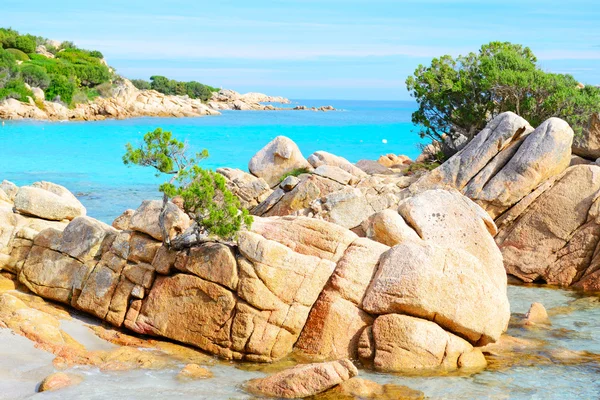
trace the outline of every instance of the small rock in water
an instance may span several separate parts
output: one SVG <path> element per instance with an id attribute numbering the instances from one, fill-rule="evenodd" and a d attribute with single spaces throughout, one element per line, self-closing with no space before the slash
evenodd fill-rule
<path id="1" fill-rule="evenodd" d="M 82 377 L 78 375 L 62 373 L 63 372 L 57 372 L 59 373 L 54 373 L 46 377 L 40 384 L 38 388 L 38 392 L 51 391 L 57 390 L 71 386 L 77 385 L 83 381 Z"/>
<path id="2" fill-rule="evenodd" d="M 412 389 L 408 387 L 394 384 L 388 384 L 382 385 L 370 380 L 355 377 L 322 394 L 315 397 L 315 400 L 353 399 L 369 399 L 392 400 L 416 400 L 424 398 L 424 393 L 420 391 Z"/>
<path id="3" fill-rule="evenodd" d="M 211 378 L 215 375 L 208 369 L 200 366 L 197 364 L 188 364 L 177 374 L 177 379 L 182 380 L 191 380 Z"/>
<path id="4" fill-rule="evenodd" d="M 525 321 L 526 325 L 551 325 L 551 322 L 549 318 L 546 310 L 544 306 L 540 303 L 535 302 L 531 305 L 529 310 L 525 316 Z"/>
<path id="5" fill-rule="evenodd" d="M 246 383 L 245 387 L 247 391 L 253 394 L 272 397 L 289 398 L 303 398 L 321 393 L 338 385 L 357 375 L 358 371 L 352 362 L 346 358 L 341 360 L 319 363 L 301 365 L 285 370 L 265 378 L 252 379 Z"/>

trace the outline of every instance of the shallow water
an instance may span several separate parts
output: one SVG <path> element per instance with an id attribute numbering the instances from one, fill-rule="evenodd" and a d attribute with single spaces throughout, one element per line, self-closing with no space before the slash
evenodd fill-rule
<path id="1" fill-rule="evenodd" d="M 51 362 L 53 357 L 35 348 L 26 339 L 10 334 L 8 330 L 0 329 L 0 354 L 2 362 L 0 369 L 0 398 L 20 398 L 76 400 L 82 398 L 103 400 L 126 399 L 251 399 L 240 388 L 244 381 L 266 375 L 262 372 L 245 370 L 241 364 L 223 362 L 208 367 L 216 377 L 205 380 L 182 382 L 175 379 L 180 367 L 156 371 L 141 370 L 122 372 L 100 372 L 97 368 L 77 367 L 67 371 L 83 375 L 86 379 L 79 385 L 56 392 L 34 393 L 35 383 L 52 371 Z M 470 376 L 410 377 L 389 374 L 381 374 L 361 370 L 359 376 L 382 383 L 395 383 L 423 391 L 428 399 L 597 399 L 600 395 L 600 383 L 597 378 L 600 368 L 597 362 L 573 365 L 549 364 L 515 367 L 494 371 L 489 370 Z M 552 326 L 548 329 L 510 327 L 508 333 L 518 337 L 543 339 L 549 342 L 542 352 L 563 348 L 574 350 L 585 350 L 600 353 L 600 304 L 597 296 L 585 296 L 580 293 L 544 287 L 524 286 L 509 286 L 509 296 L 513 310 L 513 320 L 519 320 L 534 300 L 546 305 L 551 314 L 556 310 L 562 313 L 551 315 Z M 95 341 L 100 339 L 90 337 L 91 331 L 85 332 L 83 325 L 75 329 L 78 340 Z M 555 332 L 564 330 L 571 332 L 558 340 Z M 77 317 L 70 325 L 91 321 Z"/>
<path id="2" fill-rule="evenodd" d="M 409 118 L 416 104 L 409 102 L 301 101 L 306 106 L 329 104 L 343 111 L 327 112 L 299 111 L 226 111 L 220 116 L 192 118 L 146 118 L 92 122 L 47 122 L 7 121 L 0 129 L 0 180 L 7 179 L 21 185 L 44 180 L 64 185 L 76 194 L 88 209 L 89 215 L 109 223 L 127 208 L 137 208 L 142 200 L 158 196 L 157 187 L 161 180 L 155 177 L 153 171 L 137 167 L 129 168 L 123 165 L 121 160 L 126 142 L 138 143 L 145 133 L 158 127 L 173 131 L 178 138 L 187 139 L 193 149 L 208 149 L 211 157 L 203 162 L 203 166 L 211 168 L 228 167 L 247 169 L 248 162 L 253 155 L 277 135 L 286 135 L 296 142 L 306 157 L 316 150 L 325 150 L 344 157 L 354 162 L 364 158 L 374 159 L 391 152 L 416 157 L 420 152 L 417 144 L 420 140 Z"/>

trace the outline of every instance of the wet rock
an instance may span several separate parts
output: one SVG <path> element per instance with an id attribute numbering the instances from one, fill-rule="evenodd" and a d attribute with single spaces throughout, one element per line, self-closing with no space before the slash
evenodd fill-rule
<path id="1" fill-rule="evenodd" d="M 348 360 L 331 361 L 333 362 L 302 365 L 280 372 L 265 378 L 254 379 L 247 382 L 244 389 L 253 394 L 271 397 L 290 398 L 303 398 L 321 393 L 357 375 L 358 371 L 354 365 Z"/>
<path id="2" fill-rule="evenodd" d="M 412 389 L 408 387 L 394 384 L 386 384 L 382 385 L 378 383 L 362 378 L 355 377 L 344 382 L 330 390 L 314 397 L 315 400 L 329 400 L 342 399 L 347 400 L 358 399 L 401 400 L 417 400 L 424 399 L 424 393 L 420 391 Z"/>
<path id="3" fill-rule="evenodd" d="M 79 375 L 62 373 L 63 372 L 58 372 L 50 375 L 45 378 L 40 384 L 38 388 L 38 392 L 53 391 L 77 385 L 83 381 L 83 377 Z"/>
<path id="4" fill-rule="evenodd" d="M 295 143 L 289 138 L 282 136 L 278 136 L 252 157 L 248 167 L 250 172 L 256 176 L 264 179 L 272 187 L 276 186 L 283 175 L 298 169 L 304 168 L 309 169 L 310 165 L 304 157 Z"/>
<path id="5" fill-rule="evenodd" d="M 551 323 L 545 308 L 541 303 L 535 302 L 530 307 L 530 308 L 526 314 L 524 319 L 526 324 L 539 325 L 551 325 Z"/>
<path id="6" fill-rule="evenodd" d="M 208 369 L 200 366 L 196 364 L 187 364 L 177 375 L 177 379 L 183 381 L 188 380 L 192 380 L 212 378 L 214 376 L 212 372 Z"/>
<path id="7" fill-rule="evenodd" d="M 486 364 L 481 352 L 462 339 L 445 331 L 435 323 L 421 319 L 399 314 L 387 314 L 377 318 L 372 327 L 367 328 L 361 336 L 359 346 L 359 353 L 361 360 L 364 364 L 371 365 L 378 371 L 387 372 L 407 372 L 417 370 L 432 370 L 439 369 L 450 370 L 459 368 L 459 359 L 471 352 L 479 353 L 473 356 L 466 356 L 461 363 L 460 367 L 477 368 L 484 368 Z"/>

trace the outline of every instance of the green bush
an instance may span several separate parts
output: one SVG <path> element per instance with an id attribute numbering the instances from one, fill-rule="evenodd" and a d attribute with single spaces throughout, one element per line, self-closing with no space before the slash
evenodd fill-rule
<path id="1" fill-rule="evenodd" d="M 138 89 L 143 90 L 147 90 L 151 89 L 151 87 L 150 82 L 140 79 L 132 79 L 131 81 L 134 86 Z"/>
<path id="2" fill-rule="evenodd" d="M 27 102 L 29 97 L 33 98 L 33 94 L 31 90 L 27 89 L 23 81 L 18 79 L 12 79 L 5 84 L 0 90 L 0 100 L 3 100 L 7 98 L 13 98 L 23 102 Z"/>
<path id="3" fill-rule="evenodd" d="M 16 60 L 25 62 L 30 60 L 30 58 L 27 54 L 20 50 L 15 48 L 9 48 L 5 50 L 10 53 L 14 56 Z"/>
<path id="4" fill-rule="evenodd" d="M 152 132 L 148 132 L 144 137 L 143 142 L 139 147 L 134 147 L 128 142 L 123 160 L 126 165 L 152 166 L 158 173 L 172 175 L 171 179 L 160 186 L 160 190 L 163 194 L 163 209 L 167 208 L 167 199 L 177 196 L 182 198 L 185 212 L 196 222 L 196 227 L 189 238 L 184 240 L 165 238 L 165 243 L 169 246 L 177 247 L 179 243 L 189 246 L 212 238 L 233 239 L 241 228 L 252 224 L 252 219 L 247 210 L 241 208 L 239 199 L 232 194 L 227 188 L 225 178 L 221 175 L 210 170 L 206 170 L 199 167 L 198 163 L 209 155 L 206 150 L 194 155 L 188 153 L 186 143 L 173 138 L 171 133 L 158 128 Z M 166 227 L 162 226 L 163 232 Z"/>
<path id="5" fill-rule="evenodd" d="M 15 48 L 24 52 L 25 53 L 34 53 L 36 49 L 36 42 L 35 37 L 27 35 L 25 36 L 20 36 L 16 38 L 15 43 Z"/>
<path id="6" fill-rule="evenodd" d="M 99 51 L 90 51 L 89 54 L 90 56 L 95 58 L 102 59 L 104 58 L 103 54 Z"/>
<path id="7" fill-rule="evenodd" d="M 213 92 L 219 90 L 212 87 L 195 81 L 187 82 L 182 82 L 169 79 L 163 76 L 150 76 L 150 88 L 166 95 L 187 95 L 191 98 L 195 99 L 199 99 L 205 102 L 211 99 Z"/>
<path id="8" fill-rule="evenodd" d="M 292 176 L 297 177 L 303 174 L 308 173 L 309 173 L 309 170 L 306 168 L 298 168 L 296 169 L 295 169 L 282 175 L 279 181 L 282 182 L 289 176 Z"/>
<path id="9" fill-rule="evenodd" d="M 492 42 L 482 46 L 478 53 L 473 53 L 455 58 L 448 55 L 433 59 L 430 66 L 420 65 L 406 83 L 409 91 L 419 104 L 419 109 L 411 115 L 413 123 L 421 126 L 420 134 L 448 145 L 449 141 L 442 138 L 448 135 L 453 139 L 463 134 L 469 141 L 494 117 L 505 111 L 513 111 L 527 120 L 535 127 L 551 116 L 565 119 L 578 134 L 589 120 L 590 115 L 600 107 L 600 89 L 589 87 L 579 89 L 577 80 L 570 75 L 556 74 L 544 72 L 537 64 L 537 59 L 529 48 L 506 42 Z M 455 151 L 451 143 L 446 156 Z"/>
<path id="10" fill-rule="evenodd" d="M 73 95 L 76 89 L 76 85 L 73 81 L 66 77 L 61 75 L 52 75 L 50 84 L 47 89 L 45 94 L 47 99 L 51 101 L 57 100 L 57 99 L 69 105 L 72 103 Z"/>
<path id="11" fill-rule="evenodd" d="M 50 83 L 50 77 L 44 68 L 34 64 L 27 63 L 20 67 L 21 79 L 22 77 L 23 81 L 33 87 L 38 87 L 42 89 L 46 89 Z"/>
<path id="12" fill-rule="evenodd" d="M 18 74 L 18 69 L 16 65 L 15 58 L 11 53 L 3 49 L 0 49 L 0 88 L 4 87 L 4 85 Z"/>

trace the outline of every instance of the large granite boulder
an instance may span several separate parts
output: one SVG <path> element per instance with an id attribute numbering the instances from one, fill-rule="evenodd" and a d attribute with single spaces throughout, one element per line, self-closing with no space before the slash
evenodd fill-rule
<path id="1" fill-rule="evenodd" d="M 496 239 L 504 257 L 505 266 L 508 273 L 528 282 L 542 280 L 548 283 L 568 286 L 578 281 L 585 275 L 593 260 L 600 237 L 600 225 L 598 209 L 598 199 L 600 188 L 600 167 L 595 165 L 578 165 L 569 168 L 555 180 L 538 192 L 523 200 L 528 207 L 511 209 L 504 218 L 501 230 Z M 596 268 L 592 267 L 590 273 Z"/>
<path id="2" fill-rule="evenodd" d="M 315 169 L 324 165 L 330 166 L 337 167 L 349 173 L 354 176 L 359 178 L 366 177 L 367 174 L 362 170 L 354 165 L 344 158 L 324 151 L 318 151 L 308 156 L 308 161 Z"/>
<path id="3" fill-rule="evenodd" d="M 285 398 L 304 398 L 318 394 L 327 390 L 357 375 L 358 371 L 351 361 L 345 359 L 322 363 L 301 365 L 285 370 L 265 378 L 260 378 L 251 380 L 246 383 L 245 388 L 250 393 L 262 396 Z"/>
<path id="4" fill-rule="evenodd" d="M 378 371 L 387 372 L 409 372 L 417 370 L 454 369 L 459 367 L 472 369 L 485 367 L 487 363 L 481 351 L 472 347 L 468 342 L 461 338 L 445 331 L 435 323 L 405 315 L 389 314 L 378 317 L 372 326 L 365 330 L 360 339 L 360 357 L 364 364 L 371 365 Z"/>
<path id="5" fill-rule="evenodd" d="M 224 176 L 227 180 L 227 186 L 230 191 L 240 199 L 241 205 L 242 207 L 247 209 L 251 212 L 255 207 L 266 199 L 273 192 L 265 180 L 254 176 L 238 169 L 226 168 L 220 168 L 215 171 Z"/>
<path id="6" fill-rule="evenodd" d="M 594 113 L 591 117 L 587 127 L 586 126 L 581 135 L 576 135 L 573 142 L 572 152 L 576 155 L 592 160 L 600 159 L 600 113 Z"/>
<path id="7" fill-rule="evenodd" d="M 16 210 L 23 214 L 37 217 L 49 220 L 71 220 L 75 218 L 86 214 L 86 209 L 75 196 L 62 186 L 47 182 L 37 182 L 30 186 L 26 186 L 20 187 L 14 198 L 14 205 Z"/>
<path id="8" fill-rule="evenodd" d="M 566 122 L 557 118 L 550 118 L 534 130 L 530 126 L 524 119 L 507 111 L 493 119 L 474 139 L 442 165 L 416 182 L 411 188 L 412 193 L 438 187 L 451 187 L 457 189 L 483 207 L 495 219 L 534 190 L 546 180 L 562 172 L 571 164 L 571 148 L 574 132 Z"/>
<path id="9" fill-rule="evenodd" d="M 272 187 L 277 185 L 284 174 L 291 172 L 298 169 L 308 169 L 312 167 L 303 156 L 297 145 L 289 138 L 279 135 L 253 156 L 249 163 L 249 171 L 254 175 L 263 179 Z"/>

